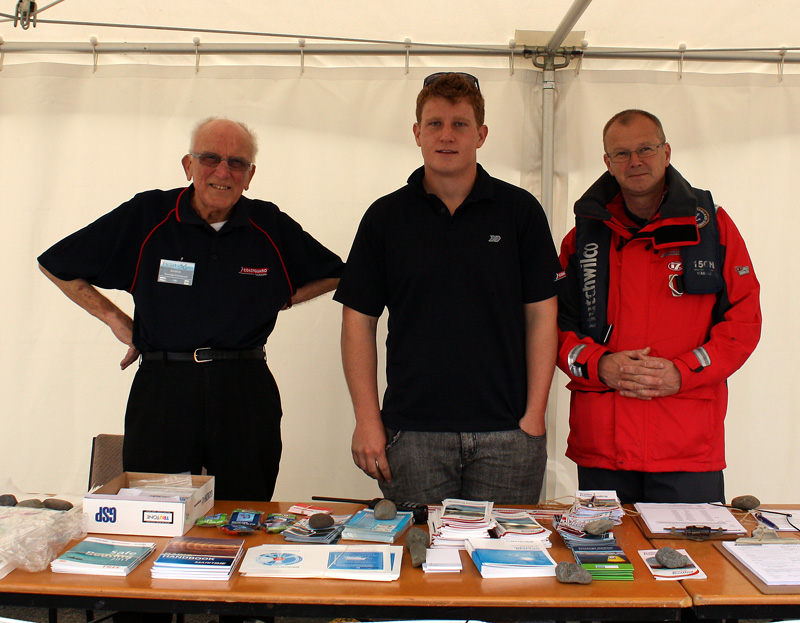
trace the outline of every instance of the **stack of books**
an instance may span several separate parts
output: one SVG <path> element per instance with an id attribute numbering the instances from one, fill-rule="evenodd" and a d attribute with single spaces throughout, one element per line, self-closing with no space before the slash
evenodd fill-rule
<path id="1" fill-rule="evenodd" d="M 201 538 L 180 536 L 172 538 L 154 563 L 150 574 L 155 578 L 212 580 L 229 580 L 244 551 L 244 539 Z"/>
<path id="2" fill-rule="evenodd" d="M 594 580 L 633 580 L 633 566 L 627 556 L 617 544 L 611 545 L 577 545 L 571 549 L 577 563 L 589 572 Z"/>
<path id="3" fill-rule="evenodd" d="M 308 524 L 310 517 L 304 517 L 282 532 L 286 541 L 294 543 L 321 544 L 334 544 L 338 542 L 341 537 L 345 522 L 352 516 L 350 515 L 330 515 L 335 523 L 327 528 L 315 529 L 311 528 Z"/>
<path id="4" fill-rule="evenodd" d="M 128 574 L 155 550 L 155 543 L 145 542 L 111 540 L 97 537 L 87 537 L 68 551 L 62 554 L 50 563 L 52 571 L 58 573 L 67 573 L 124 576 Z"/>
<path id="5" fill-rule="evenodd" d="M 413 514 L 409 512 L 398 512 L 395 518 L 388 520 L 381 520 L 375 519 L 373 509 L 364 509 L 357 512 L 344 523 L 342 539 L 347 540 L 375 541 L 385 543 L 394 543 L 408 528 L 413 522 Z"/>
<path id="6" fill-rule="evenodd" d="M 584 527 L 590 522 L 601 519 L 607 519 L 617 524 L 621 523 L 624 512 L 615 491 L 577 491 L 576 501 L 567 513 L 559 517 L 554 517 L 553 525 L 575 557 L 576 562 L 585 568 L 595 580 L 633 580 L 633 566 L 628 557 L 618 545 L 613 530 L 599 535 L 593 535 L 585 532 Z"/>
<path id="7" fill-rule="evenodd" d="M 541 543 L 537 541 L 516 541 L 500 539 L 468 539 L 465 544 L 466 550 L 475 564 L 482 577 L 487 578 L 546 577 L 555 575 L 556 563 Z"/>
<path id="8" fill-rule="evenodd" d="M 465 549 L 465 540 L 470 539 L 489 538 L 489 531 L 496 526 L 491 514 L 494 502 L 486 501 L 474 501 L 455 499 L 445 499 L 441 508 L 436 508 L 429 512 L 429 518 L 428 522 L 432 548 L 440 548 L 447 547 L 461 549 Z"/>
<path id="9" fill-rule="evenodd" d="M 533 540 L 541 542 L 546 547 L 551 547 L 550 537 L 551 531 L 543 527 L 536 519 L 532 511 L 516 509 L 493 508 L 492 517 L 496 524 L 492 532 L 500 539 L 519 540 Z"/>
<path id="10" fill-rule="evenodd" d="M 242 575 L 250 577 L 332 578 L 341 579 L 383 581 L 391 581 L 399 578 L 403 550 L 401 546 L 378 545 L 278 545 L 266 544 L 248 549 L 240 569 Z"/>

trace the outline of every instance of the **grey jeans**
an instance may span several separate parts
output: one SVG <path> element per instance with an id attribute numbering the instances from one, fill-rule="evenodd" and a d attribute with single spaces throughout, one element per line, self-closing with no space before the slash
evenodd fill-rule
<path id="1" fill-rule="evenodd" d="M 379 483 L 384 497 L 399 502 L 409 501 L 430 504 L 439 504 L 447 498 L 493 501 L 497 504 L 534 504 L 538 502 L 547 459 L 546 436 L 533 437 L 518 428 L 506 431 L 457 433 L 452 432 L 399 431 L 387 429 L 386 453 L 392 475 L 392 481 Z"/>

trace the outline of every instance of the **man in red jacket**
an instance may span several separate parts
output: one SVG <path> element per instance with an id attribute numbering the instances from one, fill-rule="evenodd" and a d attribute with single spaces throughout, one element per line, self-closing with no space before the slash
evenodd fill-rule
<path id="1" fill-rule="evenodd" d="M 758 284 L 744 241 L 727 213 L 714 204 L 709 192 L 693 188 L 670 164 L 671 149 L 658 118 L 642 110 L 626 110 L 615 115 L 604 127 L 605 164 L 608 169 L 575 204 L 576 227 L 563 239 L 560 258 L 568 276 L 559 298 L 559 367 L 570 376 L 571 406 L 567 456 L 577 463 L 580 489 L 615 489 L 623 502 L 724 502 L 724 421 L 727 404 L 727 378 L 745 362 L 759 341 L 761 322 Z"/>

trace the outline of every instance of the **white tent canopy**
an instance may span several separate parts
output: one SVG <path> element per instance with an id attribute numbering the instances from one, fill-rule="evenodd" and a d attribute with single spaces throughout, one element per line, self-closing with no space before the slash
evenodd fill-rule
<path id="1" fill-rule="evenodd" d="M 27 491 L 79 491 L 85 486 L 91 436 L 122 431 L 125 402 L 134 370 L 118 371 L 125 350 L 106 327 L 70 303 L 37 271 L 35 259 L 46 247 L 144 189 L 185 184 L 180 164 L 193 122 L 210 114 L 239 119 L 257 129 L 261 148 L 249 196 L 272 200 L 344 258 L 362 213 L 374 199 L 400 186 L 422 160 L 411 136 L 414 101 L 424 76 L 441 67 L 467 70 L 478 75 L 486 99 L 489 137 L 478 158 L 490 173 L 542 196 L 542 108 L 545 74 L 522 54 L 526 41 L 545 43 L 570 9 L 571 2 L 439 3 L 316 2 L 110 3 L 63 0 L 40 12 L 35 29 L 0 20 L 0 166 L 9 240 L 2 248 L 4 301 L 0 307 L 0 364 L 5 428 L 0 445 L 0 474 Z M 608 117 L 626 107 L 645 108 L 661 117 L 673 151 L 673 163 L 694 185 L 708 189 L 733 217 L 747 241 L 762 288 L 764 331 L 758 351 L 731 380 L 727 430 L 729 496 L 750 492 L 768 501 L 793 501 L 783 487 L 798 484 L 790 463 L 800 436 L 795 423 L 790 315 L 798 296 L 774 283 L 791 269 L 785 263 L 799 219 L 792 205 L 790 163 L 800 136 L 800 81 L 795 32 L 800 10 L 793 1 L 656 2 L 632 4 L 622 0 L 594 0 L 579 18 L 569 41 L 586 53 L 554 73 L 554 143 L 552 229 L 557 244 L 571 226 L 571 205 L 603 170 L 600 131 Z M 275 499 L 303 500 L 314 494 L 375 497 L 378 487 L 353 466 L 348 448 L 353 419 L 338 352 L 340 307 L 327 297 L 282 313 L 268 346 L 270 364 L 283 394 L 285 451 Z M 548 497 L 569 494 L 575 487 L 574 465 L 564 457 L 568 408 L 565 377 L 557 372 L 548 415 Z M 614 60 L 605 55 L 609 48 L 670 50 L 666 60 Z M 206 47 L 245 45 L 297 47 L 288 54 L 206 52 Z M 740 61 L 693 60 L 692 52 L 735 49 Z M 159 43 L 180 47 L 179 53 L 144 52 L 110 44 L 156 49 Z M 361 46 L 370 53 L 331 54 L 334 45 Z M 98 26 L 111 23 L 169 27 L 165 30 Z M 123 309 L 132 309 L 128 294 L 109 294 Z M 764 456 L 780 478 L 766 478 Z M 17 2 L 9 0 L 0 13 L 12 16 Z M 685 43 L 684 63 L 673 58 Z M 749 58 L 758 51 L 775 62 Z M 89 37 L 97 37 L 96 58 Z M 298 39 L 306 39 L 302 59 Z"/>

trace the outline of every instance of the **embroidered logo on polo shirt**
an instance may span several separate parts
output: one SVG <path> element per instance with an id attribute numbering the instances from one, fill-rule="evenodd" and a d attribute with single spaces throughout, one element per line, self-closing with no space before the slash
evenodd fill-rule
<path id="1" fill-rule="evenodd" d="M 239 273 L 239 274 L 257 276 L 265 276 L 269 273 L 269 268 L 265 267 L 266 268 L 255 268 L 241 267 Z"/>
<path id="2" fill-rule="evenodd" d="M 488 242 L 493 243 L 499 242 L 501 240 L 501 236 L 499 235 L 490 235 L 488 241 Z"/>

